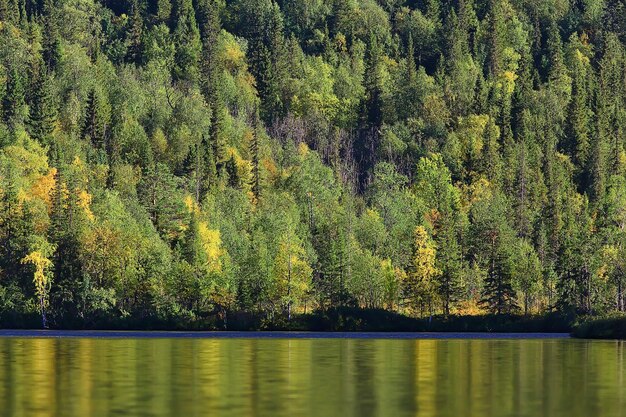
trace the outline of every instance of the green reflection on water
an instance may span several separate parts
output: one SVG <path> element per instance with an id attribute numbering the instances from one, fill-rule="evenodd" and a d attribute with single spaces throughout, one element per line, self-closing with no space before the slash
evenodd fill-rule
<path id="1" fill-rule="evenodd" d="M 0 415 L 7 416 L 214 416 L 390 416 L 626 416 L 626 391 L 624 346 L 622 342 L 563 340 L 481 340 L 229 339 L 29 339 L 0 339 Z"/>

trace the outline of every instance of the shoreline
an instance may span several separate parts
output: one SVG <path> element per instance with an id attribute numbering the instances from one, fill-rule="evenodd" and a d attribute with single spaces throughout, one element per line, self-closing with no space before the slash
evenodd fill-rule
<path id="1" fill-rule="evenodd" d="M 1 329 L 0 338 L 65 338 L 128 339 L 167 339 L 171 338 L 194 339 L 359 339 L 382 340 L 486 340 L 501 339 L 508 340 L 531 339 L 568 339 L 573 337 L 568 333 L 544 333 L 499 332 L 495 333 L 479 332 L 351 332 L 259 331 L 138 331 L 100 330 L 7 330 Z"/>

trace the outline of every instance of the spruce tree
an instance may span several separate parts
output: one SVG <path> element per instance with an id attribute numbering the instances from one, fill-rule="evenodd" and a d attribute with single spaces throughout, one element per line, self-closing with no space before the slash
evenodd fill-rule
<path id="1" fill-rule="evenodd" d="M 81 247 L 79 236 L 80 232 L 74 220 L 75 216 L 75 201 L 72 201 L 72 194 L 67 194 L 68 189 L 72 189 L 66 172 L 67 168 L 63 162 L 63 157 L 56 146 L 52 151 L 52 159 L 56 161 L 57 169 L 54 188 L 52 192 L 52 208 L 50 216 L 51 224 L 48 231 L 48 240 L 57 247 L 53 259 L 55 281 L 52 285 L 50 297 L 51 310 L 55 312 L 56 319 L 68 322 L 84 316 L 83 301 L 80 296 L 86 290 L 80 253 Z"/>
<path id="2" fill-rule="evenodd" d="M 581 190 L 587 191 L 589 184 L 589 171 L 592 152 L 591 133 L 591 122 L 593 118 L 593 112 L 591 108 L 591 95 L 589 77 L 594 75 L 591 68 L 589 58 L 585 55 L 578 37 L 575 33 L 570 39 L 569 59 L 571 63 L 572 85 L 572 98 L 569 105 L 565 133 L 566 142 L 565 149 L 573 156 L 578 172 L 578 181 Z"/>
<path id="3" fill-rule="evenodd" d="M 108 140 L 110 134 L 111 122 L 111 108 L 106 94 L 95 87 L 90 92 L 87 101 L 87 105 L 82 130 L 82 135 L 85 139 L 89 138 L 93 146 L 97 149 L 107 150 Z"/>
<path id="4" fill-rule="evenodd" d="M 399 119 L 405 119 L 413 117 L 416 117 L 419 107 L 420 102 L 419 99 L 419 88 L 417 84 L 417 69 L 415 61 L 415 51 L 412 34 L 409 34 L 407 45 L 406 54 L 405 72 L 403 81 L 400 87 L 401 89 L 397 111 Z"/>
<path id="5" fill-rule="evenodd" d="M 189 82 L 196 82 L 198 75 L 198 66 L 201 50 L 201 45 L 199 29 L 197 24 L 194 7 L 191 0 L 175 0 L 173 6 L 173 37 L 176 44 L 174 74 L 175 78 Z"/>
<path id="6" fill-rule="evenodd" d="M 361 104 L 361 108 L 358 135 L 354 144 L 354 160 L 357 165 L 358 189 L 364 191 L 369 181 L 370 175 L 375 163 L 379 142 L 380 129 L 383 123 L 383 108 L 381 71 L 380 67 L 382 58 L 382 53 L 376 37 L 371 36 L 367 48 L 365 60 L 365 73 L 364 78 L 365 96 Z"/>
<path id="7" fill-rule="evenodd" d="M 439 296 L 442 301 L 444 314 L 449 315 L 452 307 L 461 295 L 461 280 L 463 263 L 459 236 L 457 235 L 455 220 L 452 216 L 446 216 L 443 220 L 436 237 L 436 241 L 438 249 L 438 262 L 437 266 L 442 273 L 437 277 L 438 291 Z"/>
<path id="8" fill-rule="evenodd" d="M 142 45 L 143 27 L 143 22 L 140 5 L 138 0 L 133 0 L 131 6 L 131 10 L 130 25 L 127 36 L 129 40 L 128 54 L 127 57 L 129 61 L 138 65 L 142 63 L 143 43 Z"/>
<path id="9" fill-rule="evenodd" d="M 155 13 L 157 21 L 161 23 L 168 23 L 171 16 L 172 10 L 172 5 L 171 0 L 156 0 L 155 5 L 156 8 Z"/>
<path id="10" fill-rule="evenodd" d="M 44 144 L 49 144 L 56 120 L 57 113 L 52 90 L 52 81 L 50 77 L 46 72 L 43 62 L 41 62 L 36 73 L 33 85 L 33 91 L 30 106 L 29 123 L 29 130 L 32 137 Z"/>
<path id="11" fill-rule="evenodd" d="M 25 92 L 23 76 L 14 67 L 10 69 L 6 85 L 6 91 L 2 103 L 2 110 L 3 120 L 6 125 L 14 129 L 18 125 L 22 124 L 23 120 L 25 103 Z"/>
<path id="12" fill-rule="evenodd" d="M 242 23 L 247 26 L 246 31 L 249 41 L 249 56 L 250 70 L 257 82 L 257 88 L 261 102 L 260 115 L 266 125 L 271 126 L 274 121 L 284 114 L 283 91 L 283 84 L 286 78 L 286 66 L 284 30 L 282 15 L 278 4 L 271 0 L 255 0 L 252 6 L 254 10 L 246 10 Z"/>
<path id="13" fill-rule="evenodd" d="M 215 165 L 209 170 L 220 172 L 225 156 L 225 148 L 221 131 L 223 106 L 221 76 L 224 69 L 222 59 L 218 50 L 221 27 L 218 4 L 215 0 L 200 0 L 199 5 L 199 11 L 200 33 L 202 40 L 201 73 L 201 81 L 202 91 L 210 111 L 211 117 L 208 138 L 212 160 L 206 162 Z"/>
<path id="14" fill-rule="evenodd" d="M 42 47 L 43 59 L 48 70 L 51 71 L 55 70 L 61 59 L 61 45 L 58 25 L 57 21 L 56 0 L 43 0 L 42 13 L 42 21 L 43 31 Z"/>

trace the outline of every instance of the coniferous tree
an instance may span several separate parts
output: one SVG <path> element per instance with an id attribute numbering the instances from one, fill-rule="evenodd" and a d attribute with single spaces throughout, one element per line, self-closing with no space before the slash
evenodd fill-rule
<path id="1" fill-rule="evenodd" d="M 459 237 L 455 230 L 456 226 L 454 219 L 449 218 L 445 218 L 437 235 L 436 240 L 438 249 L 438 267 L 441 272 L 437 279 L 438 287 L 438 293 L 443 305 L 443 311 L 445 315 L 449 315 L 454 304 L 461 297 L 461 276 L 463 272 L 462 267 L 463 263 L 461 249 L 459 242 Z"/>
<path id="2" fill-rule="evenodd" d="M 570 39 L 570 56 L 572 79 L 572 98 L 569 106 L 565 137 L 567 142 L 565 147 L 573 157 L 579 170 L 578 176 L 581 189 L 586 191 L 589 184 L 589 171 L 592 151 L 591 146 L 592 122 L 593 114 L 590 96 L 592 96 L 589 79 L 593 75 L 589 58 L 586 54 L 582 44 L 575 34 Z"/>
<path id="3" fill-rule="evenodd" d="M 367 48 L 365 60 L 365 73 L 364 78 L 365 96 L 362 101 L 359 128 L 354 146 L 354 159 L 357 165 L 358 172 L 357 179 L 358 190 L 364 191 L 368 184 L 371 173 L 375 163 L 376 154 L 378 150 L 380 130 L 383 124 L 383 106 L 381 72 L 381 64 L 382 54 L 377 39 L 371 35 Z"/>
<path id="4" fill-rule="evenodd" d="M 219 49 L 219 36 L 221 27 L 218 4 L 213 0 L 202 0 L 199 4 L 200 33 L 202 41 L 201 74 L 202 78 L 201 83 L 204 96 L 211 113 L 211 121 L 208 134 L 208 146 L 213 160 L 206 162 L 215 165 L 209 169 L 219 173 L 225 161 L 225 147 L 221 129 L 223 113 L 222 85 L 221 81 L 223 70 L 223 64 Z"/>
<path id="5" fill-rule="evenodd" d="M 246 27 L 245 31 L 250 41 L 249 56 L 250 69 L 257 82 L 257 88 L 261 101 L 260 116 L 267 125 L 271 125 L 273 121 L 283 114 L 283 98 L 282 85 L 286 77 L 284 28 L 282 14 L 278 5 L 272 0 L 257 0 L 248 6 L 253 8 L 246 11 L 242 23 Z"/>
<path id="6" fill-rule="evenodd" d="M 95 88 L 90 91 L 87 101 L 87 105 L 83 123 L 82 134 L 83 138 L 89 138 L 93 146 L 97 149 L 108 151 L 108 140 L 112 123 L 111 116 L 111 107 L 106 94 L 98 89 Z"/>
<path id="7" fill-rule="evenodd" d="M 171 0 L 158 0 L 154 3 L 155 9 L 155 15 L 158 22 L 163 23 L 168 23 L 172 12 L 172 5 Z"/>
<path id="8" fill-rule="evenodd" d="M 22 124 L 24 118 L 25 96 L 25 92 L 23 75 L 21 75 L 15 67 L 10 70 L 6 84 L 6 91 L 2 103 L 3 120 L 5 124 L 12 128 Z"/>
<path id="9" fill-rule="evenodd" d="M 602 185 L 600 177 L 607 179 L 613 174 L 619 172 L 621 163 L 619 159 L 624 151 L 624 130 L 626 123 L 623 89 L 624 85 L 623 67 L 624 59 L 624 53 L 622 45 L 614 35 L 608 34 L 605 43 L 605 47 L 600 63 L 597 108 L 598 137 L 597 144 L 598 180 L 595 187 L 598 197 L 603 195 L 606 184 Z M 603 168 L 601 159 L 602 147 L 604 145 L 605 159 Z"/>
<path id="10" fill-rule="evenodd" d="M 75 221 L 76 214 L 75 205 L 71 198 L 72 194 L 68 192 L 68 186 L 65 175 L 65 168 L 62 164 L 63 157 L 58 150 L 52 150 L 53 158 L 58 161 L 54 188 L 52 192 L 52 208 L 50 217 L 49 240 L 57 247 L 52 260 L 54 266 L 53 273 L 56 278 L 52 284 L 50 302 L 52 309 L 55 313 L 53 320 L 65 321 L 69 322 L 84 315 L 84 304 L 81 299 L 81 295 L 87 284 L 84 280 L 83 271 L 80 254 L 79 230 Z"/>
<path id="11" fill-rule="evenodd" d="M 33 138 L 44 144 L 49 144 L 51 140 L 51 135 L 54 129 L 57 113 L 52 90 L 52 81 L 50 77 L 46 72 L 47 71 L 42 61 L 37 70 L 33 86 L 33 90 L 30 106 L 29 121 L 30 133 Z"/>
<path id="12" fill-rule="evenodd" d="M 201 46 L 200 34 L 196 19 L 194 7 L 191 0 L 175 0 L 173 4 L 172 16 L 173 24 L 173 37 L 176 45 L 175 54 L 174 76 L 178 79 L 190 82 L 194 82 L 198 76 L 198 66 L 202 44 Z"/>
<path id="13" fill-rule="evenodd" d="M 403 81 L 401 87 L 401 92 L 399 95 L 399 102 L 397 108 L 398 116 L 400 119 L 404 119 L 417 116 L 420 102 L 419 97 L 418 75 L 415 60 L 415 52 L 412 35 L 409 34 L 406 53 L 406 67 Z"/>
<path id="14" fill-rule="evenodd" d="M 513 235 L 508 220 L 506 201 L 502 195 L 495 195 L 488 201 L 482 201 L 473 207 L 471 233 L 472 234 L 474 255 L 483 267 L 486 273 L 480 302 L 486 309 L 495 314 L 512 313 L 517 309 L 515 293 L 512 286 L 511 259 L 510 249 L 513 242 Z"/>
<path id="15" fill-rule="evenodd" d="M 42 13 L 43 27 L 42 52 L 44 61 L 48 71 L 54 71 L 61 59 L 61 45 L 58 25 L 57 22 L 56 7 L 55 0 L 43 0 Z"/>
<path id="16" fill-rule="evenodd" d="M 128 60 L 136 64 L 140 64 L 142 61 L 143 46 L 142 42 L 143 30 L 143 23 L 140 5 L 138 0 L 133 0 L 131 6 L 131 11 L 130 24 L 128 36 L 129 41 L 128 54 Z"/>

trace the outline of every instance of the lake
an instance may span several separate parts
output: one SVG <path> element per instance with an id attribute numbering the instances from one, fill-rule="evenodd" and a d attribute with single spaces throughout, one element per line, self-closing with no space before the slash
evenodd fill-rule
<path id="1" fill-rule="evenodd" d="M 259 338 L 240 334 L 229 338 L 133 337 L 14 337 L 0 337 L 0 416 L 93 416 L 317 416 L 321 417 L 412 416 L 553 416 L 626 416 L 626 367 L 624 342 L 547 338 L 519 339 L 479 338 L 417 339 L 398 337 L 390 339 L 337 337 L 333 338 L 281 337 Z"/>

